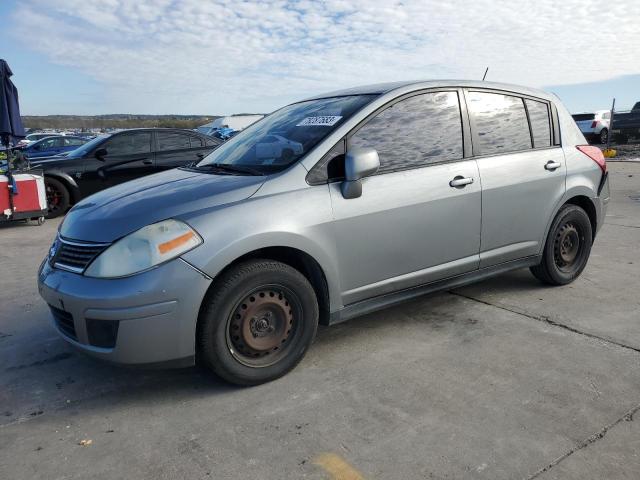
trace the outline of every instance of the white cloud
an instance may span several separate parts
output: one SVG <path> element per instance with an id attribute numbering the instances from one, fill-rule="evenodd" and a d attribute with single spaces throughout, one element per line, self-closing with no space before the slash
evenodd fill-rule
<path id="1" fill-rule="evenodd" d="M 489 65 L 489 79 L 535 86 L 593 81 L 640 72 L 640 2 L 636 0 L 603 1 L 575 0 L 492 1 L 488 0 L 406 0 L 395 2 L 367 0 L 288 1 L 190 0 L 22 0 L 12 20 L 14 32 L 28 47 L 46 55 L 54 63 L 78 69 L 103 84 L 112 111 L 214 113 L 241 111 L 268 111 L 284 103 L 324 91 L 361 84 L 416 78 L 479 78 Z"/>

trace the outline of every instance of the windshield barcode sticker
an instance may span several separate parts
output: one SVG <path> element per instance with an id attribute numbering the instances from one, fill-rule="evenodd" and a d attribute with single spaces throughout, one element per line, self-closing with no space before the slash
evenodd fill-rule
<path id="1" fill-rule="evenodd" d="M 307 117 L 295 126 L 332 126 L 336 124 L 343 116 L 315 116 L 313 117 Z"/>

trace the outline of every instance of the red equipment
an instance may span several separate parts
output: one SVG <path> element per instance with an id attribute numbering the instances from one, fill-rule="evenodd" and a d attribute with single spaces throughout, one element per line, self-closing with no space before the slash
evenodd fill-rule
<path id="1" fill-rule="evenodd" d="M 0 174 L 0 222 L 5 221 L 24 219 L 32 219 L 37 220 L 39 224 L 44 223 L 44 217 L 47 212 L 47 207 L 46 194 L 43 176 L 32 173 L 18 173 L 12 175 L 14 182 L 13 184 L 6 175 Z"/>

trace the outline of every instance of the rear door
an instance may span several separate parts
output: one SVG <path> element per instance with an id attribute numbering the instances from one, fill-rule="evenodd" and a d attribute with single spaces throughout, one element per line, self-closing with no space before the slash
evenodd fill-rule
<path id="1" fill-rule="evenodd" d="M 477 159 L 482 185 L 482 227 L 480 261 L 480 268 L 539 254 L 543 248 L 546 227 L 555 208 L 565 192 L 566 167 L 562 150 L 553 132 L 553 118 L 551 104 L 546 101 L 497 92 L 483 91 L 465 91 L 471 123 L 474 153 Z"/>
<path id="2" fill-rule="evenodd" d="M 348 136 L 347 149 L 355 147 L 371 147 L 378 151 L 382 167 L 376 175 L 364 179 L 361 198 L 343 199 L 339 182 L 329 183 L 333 210 L 337 254 L 340 265 L 342 300 L 345 305 L 361 300 L 426 283 L 477 269 L 480 243 L 480 182 L 475 160 L 464 158 L 464 135 L 466 129 L 466 113 L 461 114 L 458 91 L 440 91 L 414 94 L 385 108 Z M 465 179 L 462 186 L 451 186 L 453 179 Z"/>
<path id="3" fill-rule="evenodd" d="M 156 131 L 156 140 L 155 171 L 162 171 L 186 165 L 190 163 L 199 161 L 207 155 L 212 149 L 206 145 L 205 140 L 199 136 L 191 134 L 187 132 L 173 131 Z"/>

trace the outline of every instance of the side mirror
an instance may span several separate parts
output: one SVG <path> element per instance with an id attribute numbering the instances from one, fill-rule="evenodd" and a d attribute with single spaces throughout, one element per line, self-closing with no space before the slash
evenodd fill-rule
<path id="1" fill-rule="evenodd" d="M 106 148 L 101 148 L 97 150 L 96 150 L 94 154 L 95 158 L 103 162 L 105 161 L 105 158 L 103 158 L 107 156 L 108 153 Z"/>
<path id="2" fill-rule="evenodd" d="M 361 180 L 365 177 L 372 175 L 377 172 L 380 166 L 379 156 L 376 150 L 372 148 L 360 148 L 356 147 L 349 150 L 345 157 L 345 180 L 341 185 L 341 193 L 345 199 L 359 198 L 362 193 L 362 184 Z"/>

